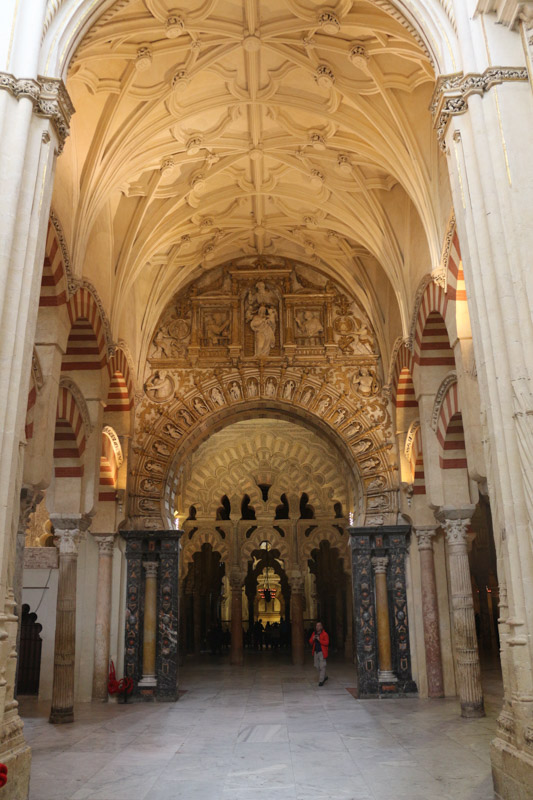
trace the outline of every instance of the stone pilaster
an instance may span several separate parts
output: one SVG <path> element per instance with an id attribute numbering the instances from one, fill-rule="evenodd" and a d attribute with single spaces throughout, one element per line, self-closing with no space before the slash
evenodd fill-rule
<path id="1" fill-rule="evenodd" d="M 143 620 L 143 646 L 142 669 L 142 678 L 139 684 L 140 688 L 157 686 L 156 671 L 156 628 L 157 606 L 157 589 L 158 567 L 157 561 L 145 561 L 143 565 L 145 573 L 144 609 Z"/>
<path id="2" fill-rule="evenodd" d="M 376 556 L 371 559 L 374 572 L 378 642 L 378 656 L 379 666 L 378 677 L 380 684 L 394 684 L 398 681 L 392 670 L 391 634 L 387 584 L 387 570 L 390 559 L 386 556 Z"/>
<path id="3" fill-rule="evenodd" d="M 480 667 L 475 625 L 474 609 L 468 555 L 468 528 L 474 507 L 470 506 L 464 509 L 457 509 L 446 507 L 439 510 L 436 515 L 446 535 L 450 579 L 456 662 L 457 679 L 461 708 L 461 716 L 466 717 L 480 717 L 485 715 L 481 682 Z"/>
<path id="4" fill-rule="evenodd" d="M 76 601 L 78 546 L 84 532 L 89 527 L 90 519 L 87 515 L 53 515 L 50 518 L 54 526 L 59 552 L 59 566 L 53 682 L 51 711 L 49 721 L 54 724 L 73 722 L 76 624 Z"/>
<path id="5" fill-rule="evenodd" d="M 230 661 L 231 665 L 242 666 L 243 662 L 243 640 L 242 617 L 242 594 L 243 576 L 238 571 L 230 574 L 229 579 L 231 594 L 231 640 Z"/>
<path id="6" fill-rule="evenodd" d="M 94 654 L 93 683 L 92 695 L 94 700 L 107 701 L 108 697 L 107 689 L 109 670 L 110 640 L 112 577 L 114 542 L 114 536 L 97 534 L 95 538 L 98 546 L 98 564 L 96 602 Z"/>
<path id="7" fill-rule="evenodd" d="M 291 637 L 292 659 L 294 665 L 302 666 L 304 664 L 305 654 L 304 629 L 304 604 L 305 600 L 303 576 L 298 572 L 292 574 L 290 578 L 291 594 Z"/>
<path id="8" fill-rule="evenodd" d="M 444 697 L 444 690 L 439 623 L 439 616 L 433 545 L 433 541 L 437 530 L 437 526 L 422 526 L 414 529 L 417 538 L 420 564 L 422 603 L 427 680 L 429 697 Z"/>

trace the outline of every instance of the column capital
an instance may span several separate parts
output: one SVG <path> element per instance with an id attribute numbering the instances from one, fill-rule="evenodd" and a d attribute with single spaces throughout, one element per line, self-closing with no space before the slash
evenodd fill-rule
<path id="1" fill-rule="evenodd" d="M 387 568 L 389 561 L 388 556 L 376 556 L 371 559 L 374 570 L 376 574 L 386 574 Z"/>
<path id="2" fill-rule="evenodd" d="M 438 528 L 437 524 L 432 526 L 414 526 L 413 529 L 417 539 L 418 547 L 419 551 L 426 550 L 433 550 L 433 540 L 436 535 Z"/>
<path id="3" fill-rule="evenodd" d="M 92 533 L 92 537 L 93 536 L 98 546 L 98 555 L 107 557 L 108 556 L 113 556 L 115 535 L 113 534 Z"/>
<path id="4" fill-rule="evenodd" d="M 459 508 L 442 506 L 435 514 L 436 517 L 446 534 L 447 540 L 449 546 L 466 547 L 468 528 L 476 506 L 471 505 Z"/>
<path id="5" fill-rule="evenodd" d="M 302 574 L 299 570 L 289 570 L 287 575 L 292 593 L 297 594 L 302 594 L 304 590 L 304 578 Z"/>
<path id="6" fill-rule="evenodd" d="M 76 531 L 82 533 L 88 530 L 90 526 L 93 514 L 67 513 L 50 513 L 50 519 L 54 528 L 55 535 L 60 536 L 63 532 L 72 531 Z"/>
<path id="7" fill-rule="evenodd" d="M 231 590 L 234 591 L 241 591 L 243 584 L 244 580 L 244 576 L 242 572 L 238 571 L 233 571 L 229 574 L 228 578 Z"/>
<path id="8" fill-rule="evenodd" d="M 58 154 L 62 151 L 65 141 L 69 134 L 70 119 L 75 110 L 73 106 L 63 81 L 59 78 L 38 75 L 37 79 L 25 78 L 18 78 L 8 72 L 0 72 L 0 89 L 6 90 L 17 99 L 26 98 L 32 102 L 35 115 L 51 120 L 59 141 Z"/>
<path id="9" fill-rule="evenodd" d="M 158 569 L 159 565 L 157 561 L 143 561 L 143 565 L 146 572 L 146 577 L 149 578 L 157 577 Z"/>

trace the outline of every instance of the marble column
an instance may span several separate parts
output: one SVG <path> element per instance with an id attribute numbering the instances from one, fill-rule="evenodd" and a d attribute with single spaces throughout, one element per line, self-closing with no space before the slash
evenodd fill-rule
<path id="1" fill-rule="evenodd" d="M 199 655 L 201 651 L 201 608 L 202 598 L 198 589 L 195 589 L 193 593 L 193 621 L 194 643 L 194 651 L 195 655 Z"/>
<path id="2" fill-rule="evenodd" d="M 346 628 L 347 626 L 345 644 L 345 658 L 353 664 L 354 662 L 354 648 L 353 625 L 353 601 L 352 578 L 351 574 L 347 574 L 345 582 L 346 586 Z"/>
<path id="3" fill-rule="evenodd" d="M 110 642 L 112 583 L 113 554 L 114 548 L 114 535 L 94 535 L 98 546 L 98 564 L 96 600 L 94 657 L 92 699 L 107 702 L 108 694 L 107 690 L 109 670 Z"/>
<path id="4" fill-rule="evenodd" d="M 242 617 L 242 588 L 243 580 L 241 574 L 232 574 L 229 578 L 231 593 L 231 639 L 230 662 L 232 665 L 243 666 L 243 640 Z"/>
<path id="5" fill-rule="evenodd" d="M 291 580 L 291 635 L 292 661 L 294 665 L 301 666 L 304 664 L 305 651 L 304 632 L 304 587 L 303 580 L 300 576 L 296 577 L 293 576 Z"/>
<path id="6" fill-rule="evenodd" d="M 55 724 L 73 722 L 75 659 L 77 570 L 78 548 L 80 540 L 89 523 L 88 519 L 82 515 L 76 516 L 51 515 L 59 550 L 59 566 L 56 623 L 52 701 L 49 722 Z"/>
<path id="7" fill-rule="evenodd" d="M 437 530 L 437 526 L 422 526 L 414 529 L 418 544 L 420 567 L 421 590 L 427 679 L 429 697 L 444 697 L 444 688 L 439 625 L 439 613 L 433 548 L 433 540 Z"/>
<path id="8" fill-rule="evenodd" d="M 395 683 L 397 679 L 392 670 L 392 657 L 390 623 L 387 584 L 387 568 L 389 561 L 388 556 L 376 556 L 371 559 L 375 575 L 375 587 L 378 645 L 378 660 L 379 664 L 378 677 L 380 683 Z"/>
<path id="9" fill-rule="evenodd" d="M 143 621 L 143 645 L 142 668 L 142 678 L 139 683 L 139 688 L 157 686 L 156 671 L 156 629 L 157 607 L 157 585 L 158 561 L 144 561 L 143 565 L 145 572 L 144 610 Z"/>
<path id="10" fill-rule="evenodd" d="M 468 554 L 468 528 L 474 507 L 470 506 L 465 509 L 457 509 L 446 507 L 439 510 L 436 515 L 446 535 L 450 580 L 456 662 L 457 681 L 461 707 L 461 716 L 468 718 L 485 716 L 475 624 L 474 608 Z"/>

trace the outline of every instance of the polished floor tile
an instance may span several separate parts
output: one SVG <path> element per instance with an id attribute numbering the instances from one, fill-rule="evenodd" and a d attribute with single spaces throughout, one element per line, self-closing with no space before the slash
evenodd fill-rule
<path id="1" fill-rule="evenodd" d="M 319 689 L 310 661 L 302 670 L 292 666 L 286 656 L 251 652 L 243 669 L 230 667 L 225 658 L 189 661 L 181 672 L 180 684 L 189 691 L 175 704 L 78 704 L 73 725 L 52 726 L 47 723 L 49 708 L 29 698 L 20 698 L 26 736 L 33 749 L 30 800 L 268 800 L 369 800 L 465 800 L 490 800 L 492 796 L 489 749 L 500 704 L 500 685 L 496 670 L 485 674 L 487 718 L 479 720 L 461 720 L 457 699 L 421 700 L 416 697 L 369 701 L 355 700 L 345 689 L 355 684 L 353 668 L 343 663 L 329 663 L 330 681 Z"/>

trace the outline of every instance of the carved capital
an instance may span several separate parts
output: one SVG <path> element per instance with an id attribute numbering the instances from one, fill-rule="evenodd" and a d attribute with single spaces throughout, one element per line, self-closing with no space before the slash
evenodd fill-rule
<path id="1" fill-rule="evenodd" d="M 470 505 L 462 508 L 443 507 L 436 512 L 435 515 L 446 534 L 448 546 L 456 550 L 467 552 L 468 530 L 475 506 Z"/>
<path id="2" fill-rule="evenodd" d="M 414 531 L 417 538 L 418 546 L 419 551 L 426 550 L 433 550 L 433 540 L 437 531 L 437 526 L 421 526 L 419 527 L 414 527 Z"/>
<path id="3" fill-rule="evenodd" d="M 114 549 L 114 535 L 94 535 L 95 540 L 98 546 L 98 553 L 99 557 L 112 557 Z"/>
<path id="4" fill-rule="evenodd" d="M 486 69 L 482 74 L 474 73 L 467 74 L 457 73 L 442 76 L 438 79 L 430 107 L 434 120 L 434 124 L 441 149 L 446 150 L 445 137 L 448 125 L 452 116 L 465 113 L 468 109 L 468 99 L 473 93 L 482 95 L 487 92 L 494 86 L 504 82 L 528 80 L 528 72 L 526 67 L 500 67 L 494 66 Z"/>
<path id="5" fill-rule="evenodd" d="M 71 530 L 62 530 L 56 533 L 55 539 L 59 552 L 60 556 L 78 556 L 78 547 L 83 535 L 79 530 L 73 529 Z"/>
<path id="6" fill-rule="evenodd" d="M 145 570 L 147 579 L 152 578 L 157 578 L 158 569 L 159 565 L 157 561 L 144 561 L 143 566 Z"/>
<path id="7" fill-rule="evenodd" d="M 230 587 L 232 592 L 238 592 L 242 591 L 243 581 L 243 575 L 239 572 L 231 572 L 229 576 L 229 581 Z"/>
<path id="8" fill-rule="evenodd" d="M 18 78 L 6 72 L 0 72 L 0 87 L 8 91 L 17 99 L 25 97 L 30 99 L 33 105 L 34 111 L 37 115 L 51 120 L 59 140 L 58 153 L 62 152 L 65 141 L 70 132 L 69 126 L 71 117 L 75 110 L 73 106 L 65 86 L 61 79 L 38 75 L 36 80 L 32 79 Z"/>
<path id="9" fill-rule="evenodd" d="M 388 556 L 376 556 L 371 559 L 375 574 L 386 574 L 389 561 Z"/>

